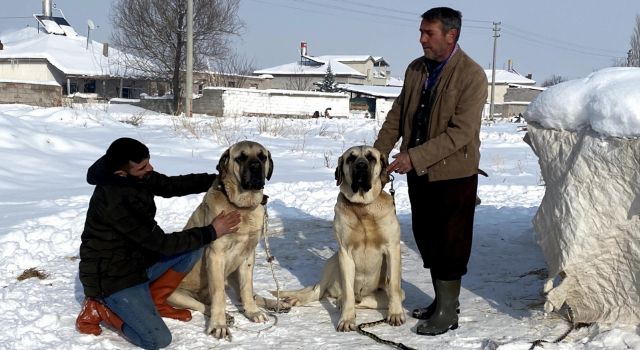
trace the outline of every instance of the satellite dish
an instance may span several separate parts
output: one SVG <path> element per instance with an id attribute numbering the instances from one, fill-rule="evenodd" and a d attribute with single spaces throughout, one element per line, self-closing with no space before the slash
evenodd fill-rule
<path id="1" fill-rule="evenodd" d="M 90 19 L 88 19 L 87 24 L 89 28 L 89 29 L 93 30 L 95 29 L 95 25 L 93 21 Z"/>

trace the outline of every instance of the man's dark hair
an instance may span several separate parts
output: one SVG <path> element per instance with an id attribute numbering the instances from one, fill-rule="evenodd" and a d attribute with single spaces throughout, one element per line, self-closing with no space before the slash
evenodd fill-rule
<path id="1" fill-rule="evenodd" d="M 142 143 L 134 139 L 123 137 L 112 142 L 106 152 L 106 165 L 109 171 L 124 170 L 131 160 L 132 162 L 139 163 L 145 159 L 149 158 L 149 149 Z"/>
<path id="2" fill-rule="evenodd" d="M 428 22 L 438 21 L 441 23 L 443 32 L 445 34 L 452 29 L 457 29 L 457 34 L 455 40 L 457 42 L 460 36 L 462 15 L 461 12 L 447 7 L 437 7 L 429 10 L 422 14 L 422 19 Z"/>

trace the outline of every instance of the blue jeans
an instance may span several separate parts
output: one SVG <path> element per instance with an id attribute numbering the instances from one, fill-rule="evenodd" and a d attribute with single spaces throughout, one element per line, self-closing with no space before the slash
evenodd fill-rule
<path id="1" fill-rule="evenodd" d="M 189 271 L 201 257 L 203 248 L 166 258 L 147 268 L 147 274 L 149 281 L 124 289 L 106 297 L 103 300 L 107 307 L 120 317 L 124 323 L 122 331 L 125 338 L 135 345 L 145 349 L 157 349 L 167 347 L 172 341 L 171 333 L 159 314 L 153 302 L 149 288 L 149 284 L 157 279 L 169 269 L 185 273 Z"/>

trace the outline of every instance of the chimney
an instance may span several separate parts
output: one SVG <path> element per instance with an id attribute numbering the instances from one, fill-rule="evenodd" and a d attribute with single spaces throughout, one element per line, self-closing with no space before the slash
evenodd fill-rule
<path id="1" fill-rule="evenodd" d="M 51 0 L 42 0 L 42 12 L 44 16 L 52 17 L 52 5 Z"/>
<path id="2" fill-rule="evenodd" d="M 526 75 L 527 80 L 528 79 L 531 79 L 532 81 L 532 73 L 530 73 Z"/>
<path id="3" fill-rule="evenodd" d="M 3 45 L 0 39 L 0 50 L 3 50 Z"/>
<path id="4" fill-rule="evenodd" d="M 102 51 L 103 56 L 108 57 L 108 51 L 109 47 L 108 43 L 103 43 L 103 53 Z"/>
<path id="5" fill-rule="evenodd" d="M 307 56 L 307 42 L 305 41 L 301 41 L 300 44 L 300 55 L 303 56 Z"/>

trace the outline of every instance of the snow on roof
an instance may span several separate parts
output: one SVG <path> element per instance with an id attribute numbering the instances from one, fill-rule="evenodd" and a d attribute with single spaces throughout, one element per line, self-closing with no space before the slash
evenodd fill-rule
<path id="1" fill-rule="evenodd" d="M 38 32 L 35 28 L 29 27 L 17 31 L 0 33 L 0 39 L 4 45 L 4 49 L 0 51 L 0 59 L 45 59 L 62 72 L 69 75 L 104 76 L 127 76 L 142 75 L 131 69 L 117 63 L 122 52 L 109 47 L 109 57 L 102 56 L 103 44 L 91 40 L 88 50 L 86 44 L 86 37 L 78 35 L 74 36 L 57 35 Z"/>
<path id="2" fill-rule="evenodd" d="M 540 94 L 529 106 L 524 115 L 526 120 L 537 122 L 546 128 L 570 130 L 576 130 L 585 126 L 589 126 L 597 132 L 604 135 L 620 137 L 640 137 L 640 72 L 640 68 L 634 67 L 615 67 L 600 70 L 590 74 L 585 78 L 567 81 L 550 87 Z"/>
<path id="3" fill-rule="evenodd" d="M 387 86 L 393 86 L 402 87 L 404 83 L 404 81 L 400 79 L 392 77 L 389 77 L 387 81 Z"/>
<path id="4" fill-rule="evenodd" d="M 336 76 L 357 76 L 364 77 L 367 76 L 350 67 L 336 60 L 320 60 L 319 57 L 314 57 L 313 61 L 319 63 L 316 65 L 308 65 L 300 64 L 299 61 L 278 66 L 254 71 L 254 74 L 260 75 L 261 74 L 270 74 L 275 76 L 280 75 L 308 75 L 325 76 L 327 69 L 327 63 L 330 63 L 332 72 Z"/>
<path id="5" fill-rule="evenodd" d="M 360 55 L 325 55 L 321 56 L 315 56 L 316 59 L 323 60 L 333 60 L 341 62 L 366 62 L 367 60 L 371 60 L 375 63 L 383 63 L 388 66 L 389 65 L 386 61 L 382 56 Z"/>
<path id="6" fill-rule="evenodd" d="M 338 84 L 337 86 L 339 89 L 351 92 L 361 93 L 377 97 L 392 98 L 398 97 L 401 91 L 402 87 L 400 86 L 373 86 L 365 85 L 343 84 Z"/>
<path id="7" fill-rule="evenodd" d="M 515 73 L 505 70 L 500 70 L 496 69 L 495 83 L 502 84 L 515 84 L 532 85 L 536 83 L 536 81 L 527 78 Z M 487 77 L 488 82 L 492 81 L 492 69 L 484 69 L 485 73 Z"/>
<path id="8" fill-rule="evenodd" d="M 542 87 L 527 85 L 518 84 L 508 83 L 509 87 L 520 88 L 543 91 L 546 90 L 546 87 Z"/>

